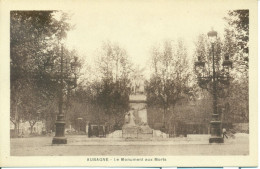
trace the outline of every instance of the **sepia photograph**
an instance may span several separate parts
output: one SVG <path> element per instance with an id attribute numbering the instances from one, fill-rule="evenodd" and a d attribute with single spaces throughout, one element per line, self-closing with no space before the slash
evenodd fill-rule
<path id="1" fill-rule="evenodd" d="M 231 157 L 252 160 L 247 164 L 256 165 L 258 161 L 250 158 L 256 154 L 251 150 L 257 148 L 257 143 L 253 145 L 249 143 L 257 140 L 257 134 L 251 126 L 256 125 L 257 111 L 257 92 L 250 94 L 251 78 L 257 83 L 257 76 L 249 72 L 258 70 L 255 63 L 251 68 L 251 62 L 257 62 L 256 48 L 252 49 L 251 44 L 256 43 L 255 38 L 251 41 L 252 33 L 257 35 L 256 25 L 252 26 L 254 10 L 249 6 L 227 6 L 223 0 L 215 4 L 202 1 L 195 2 L 165 1 L 112 1 L 108 3 L 101 1 L 86 1 L 74 8 L 67 5 L 64 9 L 53 7 L 41 9 L 37 8 L 13 9 L 8 10 L 8 38 L 9 53 L 7 55 L 9 87 L 9 104 L 5 126 L 1 123 L 0 128 L 7 132 L 5 140 L 9 143 L 6 147 L 11 159 L 38 157 L 57 157 L 69 156 L 74 158 L 84 156 L 85 165 L 89 165 L 93 162 L 114 165 L 119 162 L 122 167 L 128 162 L 138 164 L 149 161 L 153 164 L 173 164 L 167 157 L 179 157 L 185 159 L 190 157 L 211 158 L 218 156 L 223 159 Z M 248 0 L 249 4 L 257 5 L 256 1 Z M 220 162 L 215 164 L 221 166 Z"/>

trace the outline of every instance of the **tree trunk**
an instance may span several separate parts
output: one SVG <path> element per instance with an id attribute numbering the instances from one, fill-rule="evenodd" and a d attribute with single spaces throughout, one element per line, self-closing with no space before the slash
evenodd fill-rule
<path id="1" fill-rule="evenodd" d="M 174 122 L 174 127 L 173 132 L 174 138 L 176 135 L 176 126 Z"/>
<path id="2" fill-rule="evenodd" d="M 20 119 L 18 115 L 17 126 L 19 127 L 17 128 L 18 132 L 18 136 L 20 134 L 20 130 L 19 132 L 20 128 Z"/>
<path id="3" fill-rule="evenodd" d="M 165 125 L 165 119 L 166 109 L 164 105 L 163 114 L 163 118 L 162 116 L 163 122 L 164 127 Z"/>
<path id="4" fill-rule="evenodd" d="M 169 119 L 170 123 L 169 121 L 169 127 L 170 125 L 172 130 L 172 122 L 173 124 L 173 134 L 175 137 L 176 133 L 175 121 L 174 116 L 174 107 L 172 107 L 171 114 Z"/>
<path id="5" fill-rule="evenodd" d="M 33 132 L 33 127 L 34 126 L 30 125 L 30 134 L 34 133 Z"/>
<path id="6" fill-rule="evenodd" d="M 17 128 L 18 128 L 17 123 L 14 123 L 14 133 L 16 137 L 18 135 Z"/>
<path id="7" fill-rule="evenodd" d="M 18 117 L 19 119 L 18 114 L 18 104 L 17 102 L 15 109 L 15 116 L 14 120 L 15 130 L 15 135 L 18 136 L 19 134 L 19 121 Z"/>
<path id="8" fill-rule="evenodd" d="M 110 126 L 111 122 L 111 116 L 109 112 L 108 117 L 108 123 Z M 111 133 L 110 128 L 108 132 L 110 133 L 110 131 Z"/>
<path id="9" fill-rule="evenodd" d="M 30 126 L 30 134 L 34 133 L 33 132 L 33 128 L 36 123 L 37 122 L 29 122 Z"/>

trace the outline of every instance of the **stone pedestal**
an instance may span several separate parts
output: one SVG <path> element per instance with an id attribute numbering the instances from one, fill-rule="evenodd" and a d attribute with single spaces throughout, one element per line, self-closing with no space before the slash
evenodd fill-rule
<path id="1" fill-rule="evenodd" d="M 122 131 L 122 137 L 125 138 L 138 138 L 138 132 L 139 128 L 136 126 L 123 126 Z"/>
<path id="2" fill-rule="evenodd" d="M 153 130 L 147 125 L 143 125 L 145 126 L 141 126 L 139 127 L 138 138 L 152 138 L 153 136 Z"/>
<path id="3" fill-rule="evenodd" d="M 126 115 L 125 120 L 126 118 L 126 122 L 125 124 L 122 128 L 122 137 L 125 138 L 149 138 L 153 137 L 153 130 L 148 126 L 147 119 L 146 99 L 146 96 L 143 94 L 133 94 L 135 95 L 130 95 L 129 101 L 130 111 Z"/>
<path id="4" fill-rule="evenodd" d="M 53 144 L 67 144 L 67 138 L 65 136 L 65 125 L 64 116 L 63 114 L 59 114 L 57 117 L 56 124 L 55 122 L 56 128 L 55 137 L 53 138 L 52 143 Z"/>
<path id="5" fill-rule="evenodd" d="M 218 114 L 213 114 L 212 116 L 213 120 L 210 123 L 210 129 L 211 137 L 209 139 L 209 143 L 224 143 L 224 138 L 223 140 L 222 134 L 221 121 L 218 120 Z"/>
<path id="6" fill-rule="evenodd" d="M 153 130 L 148 126 L 123 126 L 122 131 L 122 137 L 125 138 L 136 138 L 140 139 L 147 138 L 152 138 L 153 136 Z"/>

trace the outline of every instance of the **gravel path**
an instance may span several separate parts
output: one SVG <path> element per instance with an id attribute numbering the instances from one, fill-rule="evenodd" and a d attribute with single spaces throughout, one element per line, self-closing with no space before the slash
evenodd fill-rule
<path id="1" fill-rule="evenodd" d="M 11 139 L 11 156 L 57 156 L 61 155 L 66 156 L 84 156 L 111 155 L 115 156 L 128 155 L 128 156 L 135 155 L 149 156 L 156 155 L 249 155 L 249 142 L 248 135 L 238 135 L 235 139 L 231 139 L 225 140 L 225 144 L 208 144 L 208 140 L 195 140 L 184 138 L 179 138 L 159 140 L 130 140 L 126 141 L 122 139 L 96 138 L 88 138 L 85 136 L 67 136 L 68 140 L 68 144 L 64 145 L 52 145 L 51 143 L 52 137 L 43 137 L 25 138 L 21 138 Z"/>

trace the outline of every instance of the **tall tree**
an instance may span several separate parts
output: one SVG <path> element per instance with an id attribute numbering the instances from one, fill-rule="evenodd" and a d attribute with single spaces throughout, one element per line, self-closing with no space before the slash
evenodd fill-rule
<path id="1" fill-rule="evenodd" d="M 169 41 L 165 41 L 162 47 L 154 47 L 152 54 L 152 68 L 153 72 L 151 77 L 146 86 L 148 104 L 149 106 L 156 105 L 163 109 L 162 120 L 164 124 L 171 124 L 173 119 L 175 121 L 176 113 L 174 110 L 176 103 L 184 98 L 189 94 L 191 85 L 190 80 L 191 76 L 189 68 L 189 64 L 187 58 L 187 50 L 182 40 L 180 40 L 175 44 L 173 44 Z"/>
<path id="2" fill-rule="evenodd" d="M 20 116 L 22 113 L 20 108 L 24 107 L 24 102 L 22 101 L 25 96 L 26 89 L 30 88 L 32 83 L 29 77 L 36 68 L 37 64 L 33 64 L 33 57 L 42 51 L 37 50 L 46 36 L 51 35 L 47 27 L 51 24 L 51 20 L 53 11 L 43 12 L 27 11 L 29 12 L 13 11 L 11 13 L 11 30 L 10 28 L 11 35 L 10 40 L 11 78 L 11 121 L 14 123 L 16 131 L 19 124 Z"/>
<path id="3" fill-rule="evenodd" d="M 101 89 L 97 96 L 97 101 L 102 107 L 106 114 L 108 115 L 110 123 L 113 123 L 118 125 L 122 125 L 121 118 L 123 118 L 123 114 L 127 111 L 128 107 L 128 102 L 130 91 L 129 85 L 130 81 L 131 64 L 128 59 L 126 51 L 118 45 L 110 42 L 104 43 L 98 59 L 98 69 L 100 73 L 101 81 Z M 119 119 L 116 117 L 122 117 Z"/>
<path id="4" fill-rule="evenodd" d="M 230 93 L 229 97 L 226 98 L 228 105 L 226 109 L 226 115 L 235 121 L 248 122 L 249 118 L 249 94 L 248 90 L 249 80 L 248 78 L 249 62 L 249 10 L 232 10 L 228 12 L 228 16 L 225 19 L 227 23 L 225 30 L 224 48 L 223 49 L 224 53 L 232 59 L 233 63 L 233 71 L 230 73 L 233 78 L 231 82 Z"/>
<path id="5" fill-rule="evenodd" d="M 86 73 L 79 87 L 72 96 L 72 105 L 70 109 L 71 112 L 69 116 L 72 120 L 72 123 L 75 124 L 78 117 L 82 117 L 85 121 L 94 122 L 97 124 L 105 124 L 112 127 L 115 126 L 120 127 L 123 123 L 124 114 L 128 109 L 128 102 L 130 91 L 130 85 L 129 87 L 130 80 L 131 64 L 128 59 L 126 51 L 117 44 L 109 42 L 105 42 L 98 51 L 98 53 L 95 67 L 85 66 L 87 68 Z"/>
<path id="6" fill-rule="evenodd" d="M 236 71 L 238 71 L 245 74 L 243 75 L 248 77 L 247 72 L 248 74 L 249 50 L 249 10 L 232 10 L 228 12 L 228 16 L 224 18 L 227 23 L 225 30 L 225 39 L 227 43 L 229 52 L 231 52 L 232 55 L 233 53 L 233 58 L 235 66 Z"/>
<path id="7" fill-rule="evenodd" d="M 11 24 L 10 33 L 11 31 L 10 42 L 10 52 L 11 84 L 11 121 L 14 123 L 16 131 L 20 120 L 36 120 L 32 117 L 38 118 L 38 112 L 39 107 L 46 107 L 48 102 L 43 101 L 46 100 L 55 100 L 57 90 L 59 83 L 52 75 L 57 73 L 61 70 L 59 68 L 60 51 L 58 43 L 61 40 L 66 37 L 66 32 L 70 29 L 70 25 L 67 23 L 68 15 L 63 13 L 58 21 L 55 16 L 61 12 L 55 11 L 11 11 L 10 20 Z M 46 67 L 51 67 L 52 71 L 51 71 Z M 36 102 L 32 100 L 43 100 Z"/>

